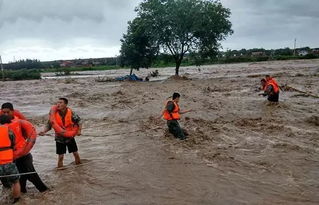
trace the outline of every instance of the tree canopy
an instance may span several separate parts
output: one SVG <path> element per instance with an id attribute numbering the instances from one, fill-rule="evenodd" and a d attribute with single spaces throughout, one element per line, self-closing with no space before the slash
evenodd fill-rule
<path id="1" fill-rule="evenodd" d="M 151 64 L 153 60 L 156 56 L 158 51 L 158 46 L 151 44 L 153 43 L 150 39 L 146 32 L 145 26 L 146 26 L 141 18 L 136 18 L 131 22 L 129 22 L 128 30 L 127 34 L 123 36 L 121 48 L 121 55 L 120 57 L 122 65 L 129 65 L 131 68 L 131 75 L 132 73 L 132 69 L 137 69 L 137 70 L 141 67 L 148 68 Z"/>
<path id="2" fill-rule="evenodd" d="M 121 54 L 123 58 L 124 64 L 129 65 L 134 68 L 145 66 L 145 61 L 148 66 L 159 52 L 169 54 L 174 58 L 176 65 L 175 74 L 179 75 L 179 68 L 184 57 L 187 53 L 198 56 L 202 58 L 215 57 L 220 46 L 220 41 L 225 39 L 229 35 L 233 33 L 229 19 L 231 13 L 229 9 L 223 7 L 219 1 L 207 0 L 145 0 L 136 8 L 137 16 L 129 25 L 127 33 L 123 37 L 122 41 Z"/>

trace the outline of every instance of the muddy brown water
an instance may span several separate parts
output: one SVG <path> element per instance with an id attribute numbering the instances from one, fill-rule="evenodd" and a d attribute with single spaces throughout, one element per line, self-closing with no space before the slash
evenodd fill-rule
<path id="1" fill-rule="evenodd" d="M 319 204 L 319 129 L 318 125 L 319 113 L 318 98 L 303 96 L 295 92 L 281 92 L 279 105 L 269 105 L 263 97 L 258 96 L 257 88 L 261 77 L 267 73 L 272 73 L 281 84 L 287 84 L 308 92 L 319 95 L 319 60 L 302 60 L 236 64 L 181 68 L 181 72 L 192 80 L 176 80 L 168 79 L 156 82 L 97 82 L 92 78 L 62 79 L 49 79 L 34 81 L 0 82 L 1 103 L 8 101 L 13 102 L 16 108 L 22 111 L 39 128 L 45 123 L 50 105 L 61 95 L 69 98 L 71 108 L 83 118 L 83 135 L 76 137 L 83 164 L 78 166 L 74 165 L 72 155 L 66 154 L 65 161 L 66 170 L 55 170 L 57 157 L 55 153 L 55 145 L 52 131 L 46 136 L 39 137 L 32 151 L 36 170 L 51 190 L 45 193 L 38 193 L 32 184 L 28 184 L 28 193 L 23 195 L 20 204 L 172 204 Z M 165 121 L 158 119 L 164 100 L 176 90 L 182 94 L 181 109 L 194 109 L 194 112 L 185 114 L 181 120 L 181 124 L 190 134 L 187 141 L 176 140 L 167 132 Z M 158 70 L 162 77 L 175 73 L 172 67 Z M 7 201 L 7 193 L 0 189 L 0 200 L 4 205 Z M 143 70 L 137 74 L 143 77 L 153 70 Z M 118 75 L 122 74 L 123 70 L 119 70 Z M 112 71 L 113 76 L 118 73 Z"/>

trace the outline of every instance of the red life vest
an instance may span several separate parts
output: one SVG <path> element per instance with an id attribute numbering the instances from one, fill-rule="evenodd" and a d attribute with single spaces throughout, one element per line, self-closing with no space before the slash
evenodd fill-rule
<path id="1" fill-rule="evenodd" d="M 73 123 L 72 118 L 72 110 L 69 108 L 67 108 L 66 114 L 63 121 L 61 116 L 60 115 L 58 109 L 57 111 L 57 106 L 53 106 L 50 111 L 50 121 L 52 126 L 55 131 L 56 135 L 59 135 L 65 137 L 72 138 L 76 136 L 79 130 L 79 126 Z"/>
<path id="2" fill-rule="evenodd" d="M 277 82 L 274 78 L 269 78 L 269 80 L 267 82 L 267 86 L 270 84 L 271 85 L 275 88 L 273 89 L 276 90 L 278 89 L 278 91 L 275 91 L 276 94 L 279 90 L 279 87 L 279 86 Z"/>
<path id="3" fill-rule="evenodd" d="M 9 133 L 9 129 L 7 126 L 1 125 L 0 126 L 0 165 L 11 163 L 13 162 L 13 150 L 12 143 L 10 139 Z"/>
<path id="4" fill-rule="evenodd" d="M 20 120 L 15 118 L 10 124 L 5 124 L 10 128 L 8 129 L 12 130 L 15 136 L 15 149 L 23 149 L 25 147 L 26 141 L 24 137 L 23 136 L 21 127 Z"/>
<path id="5" fill-rule="evenodd" d="M 180 118 L 180 112 L 179 114 L 180 110 L 179 106 L 176 102 L 172 101 L 167 101 L 166 103 L 165 110 L 163 112 L 163 118 L 166 120 L 179 120 Z M 168 103 L 168 102 L 172 102 L 174 103 L 174 107 L 173 112 L 169 113 L 166 107 Z"/>
<path id="6" fill-rule="evenodd" d="M 279 88 L 278 84 L 273 81 L 268 81 L 267 86 L 268 87 L 270 85 L 273 87 L 274 93 L 279 93 Z"/>
<path id="7" fill-rule="evenodd" d="M 34 145 L 36 141 L 37 135 L 35 127 L 29 122 L 25 120 L 20 120 L 15 118 L 8 126 L 11 129 L 15 135 L 15 142 L 14 157 L 15 159 L 24 156 L 30 152 Z"/>

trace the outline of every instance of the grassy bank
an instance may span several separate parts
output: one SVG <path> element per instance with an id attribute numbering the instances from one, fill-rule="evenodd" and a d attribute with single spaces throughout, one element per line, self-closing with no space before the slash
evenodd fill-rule
<path id="1" fill-rule="evenodd" d="M 5 70 L 3 74 L 2 73 L 0 74 L 1 78 L 1 79 L 8 80 L 14 80 L 12 81 L 19 80 L 28 80 L 37 79 L 41 79 L 41 74 L 39 70 L 33 69 L 24 69 L 22 70 Z M 3 75 L 4 73 L 4 77 Z"/>

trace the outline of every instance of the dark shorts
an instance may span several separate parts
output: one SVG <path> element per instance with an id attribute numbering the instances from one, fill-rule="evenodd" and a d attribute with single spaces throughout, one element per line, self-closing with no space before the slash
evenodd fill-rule
<path id="1" fill-rule="evenodd" d="M 76 142 L 74 138 L 73 138 L 69 140 L 67 140 L 67 141 L 63 143 L 56 141 L 56 154 L 61 155 L 61 154 L 65 154 L 66 152 L 66 148 L 67 148 L 69 153 L 77 152 L 78 150 L 78 148 Z"/>
<path id="2" fill-rule="evenodd" d="M 279 92 L 272 95 L 269 95 L 268 97 L 268 101 L 273 102 L 278 102 L 279 100 Z"/>
<path id="3" fill-rule="evenodd" d="M 15 164 L 14 163 L 10 163 L 8 164 L 0 165 L 0 176 L 12 175 L 16 175 L 17 176 L 12 176 L 3 178 L 1 177 L 0 179 L 4 186 L 9 188 L 10 187 L 19 180 L 19 173 L 17 168 Z"/>

